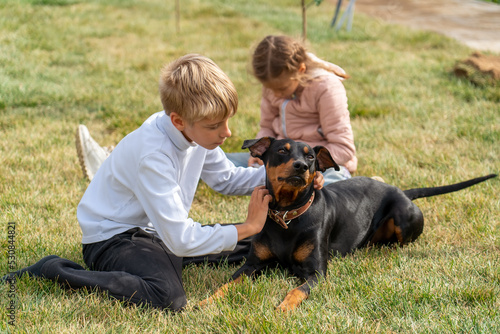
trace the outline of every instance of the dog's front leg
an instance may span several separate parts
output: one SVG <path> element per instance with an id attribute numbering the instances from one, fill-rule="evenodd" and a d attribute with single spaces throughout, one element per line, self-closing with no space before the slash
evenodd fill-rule
<path id="1" fill-rule="evenodd" d="M 244 275 L 240 275 L 235 279 L 225 284 L 220 288 L 211 296 L 205 299 L 198 304 L 198 307 L 202 308 L 212 303 L 216 300 L 222 298 L 226 294 L 229 289 L 229 287 L 235 284 L 241 283 Z"/>
<path id="2" fill-rule="evenodd" d="M 202 308 L 212 303 L 216 300 L 224 297 L 227 292 L 232 285 L 238 284 L 242 282 L 244 276 L 251 277 L 257 272 L 261 270 L 263 266 L 252 266 L 248 264 L 244 264 L 239 270 L 234 273 L 230 282 L 225 284 L 220 288 L 211 296 L 202 301 L 198 305 L 198 307 Z"/>
<path id="3" fill-rule="evenodd" d="M 294 289 L 290 291 L 282 302 L 276 309 L 284 312 L 291 311 L 298 307 L 301 303 L 303 301 L 308 298 L 311 290 L 318 282 L 318 278 L 317 274 L 309 276 L 305 283 Z"/>

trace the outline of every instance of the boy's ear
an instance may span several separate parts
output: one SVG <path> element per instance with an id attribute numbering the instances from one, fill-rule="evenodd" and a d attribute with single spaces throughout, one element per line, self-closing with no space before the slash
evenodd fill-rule
<path id="1" fill-rule="evenodd" d="M 253 157 L 261 158 L 262 160 L 262 157 L 267 150 L 275 139 L 271 137 L 264 137 L 259 139 L 245 140 L 242 146 L 242 149 L 250 148 L 249 149 L 250 152 Z"/>
<path id="2" fill-rule="evenodd" d="M 316 146 L 315 145 L 314 150 L 316 154 L 316 170 L 323 172 L 327 169 L 333 166 L 335 170 L 339 172 L 340 168 L 336 162 L 332 158 L 330 153 L 325 147 L 321 146 Z"/>
<path id="3" fill-rule="evenodd" d="M 186 125 L 186 121 L 178 114 L 174 112 L 171 112 L 170 114 L 170 118 L 172 123 L 179 131 L 183 131 L 185 129 Z"/>

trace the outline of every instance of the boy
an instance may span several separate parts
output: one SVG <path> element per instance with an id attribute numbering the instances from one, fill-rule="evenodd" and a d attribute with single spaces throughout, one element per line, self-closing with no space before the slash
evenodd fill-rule
<path id="1" fill-rule="evenodd" d="M 26 273 L 66 283 L 73 288 L 85 287 L 98 288 L 121 300 L 172 310 L 180 310 L 187 304 L 182 282 L 182 258 L 225 252 L 229 254 L 235 250 L 237 242 L 260 232 L 265 222 L 270 196 L 264 186 L 265 168 L 237 168 L 229 162 L 219 147 L 231 133 L 228 127 L 228 119 L 236 113 L 238 102 L 236 91 L 231 81 L 213 61 L 200 55 L 188 54 L 169 64 L 162 70 L 159 87 L 164 111 L 153 115 L 139 128 L 124 138 L 100 167 L 82 198 L 77 210 L 77 217 L 83 233 L 83 257 L 91 272 L 71 261 L 52 255 L 44 258 L 35 264 L 4 277 L 4 281 Z M 200 178 L 216 191 L 229 195 L 251 195 L 247 219 L 243 224 L 204 226 L 187 217 Z"/>

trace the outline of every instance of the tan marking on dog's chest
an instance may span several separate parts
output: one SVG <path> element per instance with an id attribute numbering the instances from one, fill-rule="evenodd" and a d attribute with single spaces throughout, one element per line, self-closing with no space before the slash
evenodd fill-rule
<path id="1" fill-rule="evenodd" d="M 301 262 L 308 258 L 311 253 L 314 249 L 315 247 L 313 243 L 308 242 L 301 245 L 293 252 L 293 257 L 296 261 Z"/>
<path id="2" fill-rule="evenodd" d="M 268 246 L 265 245 L 257 242 L 256 241 L 253 245 L 253 250 L 256 256 L 262 261 L 267 260 L 273 257 L 273 254 Z"/>

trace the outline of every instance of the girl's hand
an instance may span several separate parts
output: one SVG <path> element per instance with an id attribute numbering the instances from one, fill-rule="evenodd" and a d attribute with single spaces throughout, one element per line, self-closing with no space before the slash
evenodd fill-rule
<path id="1" fill-rule="evenodd" d="M 254 157 L 250 156 L 249 160 L 248 161 L 248 166 L 251 167 L 258 167 L 262 165 L 263 165 L 263 161 L 261 159 Z"/>
<path id="2" fill-rule="evenodd" d="M 318 189 L 316 190 L 322 189 L 325 181 L 324 182 L 324 177 L 322 173 L 320 172 L 316 172 L 316 175 L 314 179 L 314 189 Z"/>

